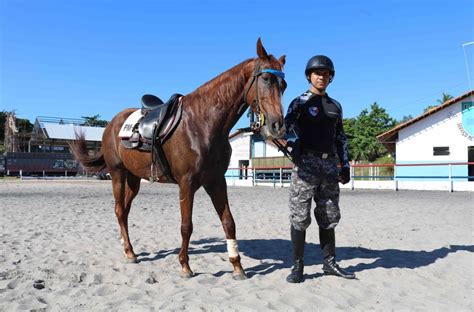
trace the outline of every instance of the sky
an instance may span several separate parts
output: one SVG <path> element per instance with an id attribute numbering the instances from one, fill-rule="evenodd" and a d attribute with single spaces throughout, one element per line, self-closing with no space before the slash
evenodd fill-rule
<path id="1" fill-rule="evenodd" d="M 229 0 L 216 1 L 182 0 L 167 1 L 75 0 L 0 0 L 0 110 L 15 111 L 18 118 L 27 118 L 33 123 L 37 116 L 77 118 L 98 115 L 107 121 L 126 107 L 139 107 L 141 96 L 147 93 L 154 94 L 165 100 L 173 93 L 187 94 L 214 77 L 246 59 L 256 57 L 256 41 L 260 37 L 266 50 L 277 57 L 286 55 L 285 73 L 288 87 L 284 95 L 285 112 L 292 99 L 309 89 L 303 71 L 309 58 L 318 54 L 328 55 L 335 63 L 336 75 L 327 93 L 342 104 L 345 118 L 356 117 L 375 101 L 397 120 L 409 115 L 419 116 L 428 105 L 436 105 L 444 92 L 456 97 L 470 90 L 468 76 L 474 82 L 474 45 L 462 45 L 474 41 L 474 0 L 329 1 Z M 248 120 L 244 115 L 235 127 L 246 127 Z"/>

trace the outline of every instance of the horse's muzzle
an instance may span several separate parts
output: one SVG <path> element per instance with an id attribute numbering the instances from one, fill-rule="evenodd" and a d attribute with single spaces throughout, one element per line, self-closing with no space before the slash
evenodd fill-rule
<path id="1" fill-rule="evenodd" d="M 280 139 L 285 137 L 286 131 L 285 125 L 283 120 L 276 120 L 268 118 L 267 119 L 268 123 L 266 123 L 264 129 L 263 133 L 267 138 L 272 139 Z"/>

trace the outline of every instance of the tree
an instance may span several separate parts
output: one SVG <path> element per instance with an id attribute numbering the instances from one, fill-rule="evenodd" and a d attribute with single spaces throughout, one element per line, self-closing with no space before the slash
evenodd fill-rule
<path id="1" fill-rule="evenodd" d="M 348 129 L 353 138 L 350 142 L 349 150 L 353 159 L 358 161 L 361 160 L 372 162 L 387 153 L 386 149 L 378 140 L 376 136 L 390 129 L 396 125 L 396 120 L 390 116 L 386 111 L 375 102 L 370 107 L 370 111 L 364 109 L 352 125 L 349 125 Z"/>
<path id="2" fill-rule="evenodd" d="M 103 127 L 107 126 L 108 122 L 109 121 L 103 120 L 101 120 L 99 114 L 97 114 L 93 116 L 81 116 L 86 120 L 86 124 L 90 126 L 96 126 Z"/>
<path id="3" fill-rule="evenodd" d="M 437 105 L 430 105 L 426 107 L 423 112 L 425 113 L 426 112 L 435 107 L 437 107 Z"/>
<path id="4" fill-rule="evenodd" d="M 28 134 L 32 132 L 34 125 L 30 123 L 29 119 L 16 118 L 16 120 L 15 124 L 17 128 L 19 133 L 23 135 Z M 1 147 L 0 154 L 2 154 L 3 147 L 5 136 L 5 125 L 7 114 L 9 114 L 13 112 L 8 112 L 4 110 L 0 112 L 0 137 Z"/>
<path id="5" fill-rule="evenodd" d="M 2 111 L 0 111 L 0 142 L 2 142 L 4 141 L 5 131 L 5 125 L 6 117 L 8 112 L 4 110 Z"/>
<path id="6" fill-rule="evenodd" d="M 413 117 L 412 115 L 405 115 L 405 117 L 404 115 L 400 121 L 398 121 L 398 124 L 400 124 L 408 121 L 414 118 Z"/>
<path id="7" fill-rule="evenodd" d="M 453 99 L 453 96 L 449 94 L 443 92 L 442 94 L 442 98 L 437 100 L 438 103 L 442 104 L 446 102 L 451 99 Z"/>
<path id="8" fill-rule="evenodd" d="M 354 148 L 354 144 L 352 144 L 352 140 L 355 138 L 355 125 L 358 119 L 354 118 L 348 118 L 343 120 L 345 134 L 349 141 L 349 159 L 354 159 L 354 155 L 355 153 Z"/>
<path id="9" fill-rule="evenodd" d="M 33 130 L 34 126 L 28 119 L 18 118 L 16 120 L 16 125 L 19 132 L 20 133 L 31 133 Z"/>
<path id="10" fill-rule="evenodd" d="M 453 99 L 453 96 L 449 94 L 443 92 L 442 95 L 442 97 L 443 98 L 435 100 L 440 104 L 442 104 L 450 100 L 451 99 Z M 424 112 L 426 112 L 431 109 L 438 106 L 439 105 L 430 105 L 424 109 Z"/>

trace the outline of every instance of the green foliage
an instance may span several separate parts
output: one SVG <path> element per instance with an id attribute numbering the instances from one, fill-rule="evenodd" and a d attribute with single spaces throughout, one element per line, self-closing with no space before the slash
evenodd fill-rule
<path id="1" fill-rule="evenodd" d="M 100 119 L 100 115 L 98 114 L 97 114 L 93 116 L 82 116 L 86 121 L 87 125 L 92 126 L 104 127 L 107 126 L 108 122 L 108 121 Z"/>
<path id="2" fill-rule="evenodd" d="M 404 116 L 403 116 L 401 120 L 396 123 L 399 124 L 404 123 L 406 122 L 414 118 L 413 117 L 412 115 L 406 115 Z"/>
<path id="3" fill-rule="evenodd" d="M 5 125 L 6 117 L 8 112 L 4 110 L 2 111 L 0 111 L 0 141 L 2 142 L 4 141 L 5 129 Z"/>
<path id="4" fill-rule="evenodd" d="M 437 106 L 438 105 L 430 105 L 426 107 L 423 112 L 424 112 L 424 113 Z"/>
<path id="5" fill-rule="evenodd" d="M 358 161 L 364 160 L 367 161 L 372 162 L 381 156 L 386 154 L 387 152 L 385 148 L 378 140 L 376 136 L 390 129 L 396 125 L 396 120 L 389 116 L 387 112 L 375 102 L 370 106 L 370 110 L 364 109 L 356 119 L 346 119 L 344 127 L 346 132 L 351 139 L 349 144 L 349 148 L 351 159 Z"/>
<path id="6" fill-rule="evenodd" d="M 17 128 L 20 133 L 30 133 L 33 131 L 34 125 L 27 119 L 17 118 L 16 120 L 16 124 Z"/>
<path id="7" fill-rule="evenodd" d="M 34 125 L 27 119 L 17 118 L 16 120 L 16 124 L 17 128 L 20 133 L 31 133 L 33 129 Z M 4 110 L 5 111 L 0 111 L 0 141 L 2 142 L 4 141 L 5 131 L 5 125 L 7 114 L 11 113 Z"/>
<path id="8" fill-rule="evenodd" d="M 379 171 L 378 175 L 381 176 L 393 176 L 394 174 L 394 167 L 392 166 L 388 166 L 386 167 L 379 167 Z M 389 156 L 383 156 L 375 160 L 374 164 L 393 164 L 395 163 L 395 159 L 393 157 Z"/>
<path id="9" fill-rule="evenodd" d="M 442 104 L 446 102 L 451 99 L 453 99 L 453 96 L 449 94 L 443 92 L 442 94 L 442 98 L 437 100 L 438 103 Z"/>
<path id="10" fill-rule="evenodd" d="M 394 166 L 375 166 L 371 167 L 359 166 L 355 166 L 354 169 L 354 174 L 357 180 L 367 180 L 376 179 L 384 181 L 388 178 L 392 178 L 394 174 Z M 364 165 L 370 163 L 376 165 L 387 164 L 391 164 L 395 163 L 395 159 L 390 156 L 386 155 L 378 158 L 373 162 L 366 161 L 362 161 L 358 162 L 358 165 Z M 374 178 L 376 176 L 379 178 Z"/>
<path id="11" fill-rule="evenodd" d="M 436 100 L 439 104 L 442 104 L 454 98 L 453 97 L 453 96 L 449 94 L 443 92 L 441 98 Z M 439 106 L 437 105 L 429 105 L 424 109 L 424 113 L 433 108 Z"/>

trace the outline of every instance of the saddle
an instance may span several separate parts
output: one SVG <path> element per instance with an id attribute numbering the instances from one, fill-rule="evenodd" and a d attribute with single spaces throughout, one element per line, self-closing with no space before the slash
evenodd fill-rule
<path id="1" fill-rule="evenodd" d="M 180 121 L 182 110 L 181 100 L 182 94 L 173 94 L 166 103 L 156 96 L 149 94 L 145 94 L 142 98 L 142 107 L 131 114 L 124 123 L 119 133 L 122 145 L 126 148 L 133 149 L 138 149 L 143 151 L 152 153 L 152 168 L 150 180 L 153 180 L 153 167 L 156 161 L 164 175 L 172 181 L 175 179 L 171 176 L 167 160 L 162 149 L 162 145 L 169 137 Z"/>

